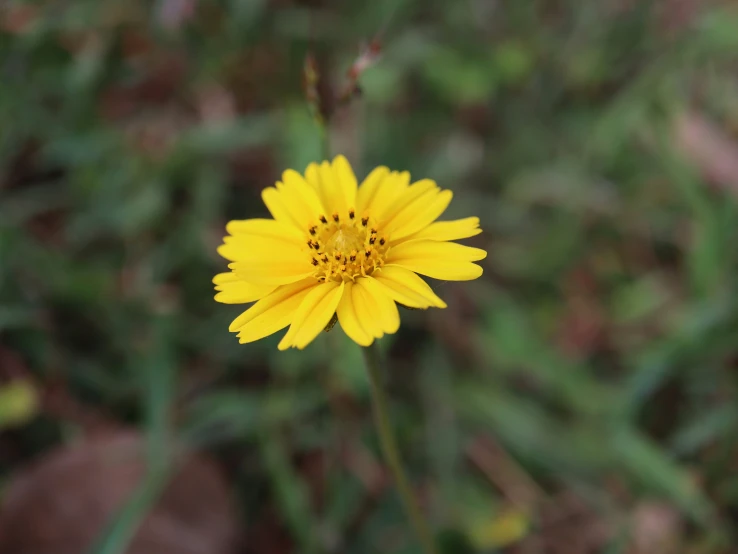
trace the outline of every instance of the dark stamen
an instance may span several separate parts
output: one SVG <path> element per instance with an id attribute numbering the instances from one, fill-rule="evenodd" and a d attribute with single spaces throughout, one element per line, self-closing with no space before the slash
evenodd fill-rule
<path id="1" fill-rule="evenodd" d="M 386 242 L 385 238 L 381 238 L 380 241 L 380 245 L 384 246 Z"/>
<path id="2" fill-rule="evenodd" d="M 333 219 L 336 223 L 339 222 L 339 214 L 337 213 L 333 213 L 332 217 Z"/>
<path id="3" fill-rule="evenodd" d="M 319 264 L 318 260 L 317 260 L 314 258 L 312 258 L 312 265 L 317 266 Z"/>
<path id="4" fill-rule="evenodd" d="M 349 213 L 349 218 L 353 220 L 355 217 L 355 211 L 352 209 L 350 209 L 348 213 Z"/>
<path id="5" fill-rule="evenodd" d="M 365 226 L 365 228 L 368 224 L 368 217 L 363 217 L 361 221 L 363 226 Z"/>
<path id="6" fill-rule="evenodd" d="M 322 214 L 319 218 L 319 219 L 323 224 L 327 224 L 327 220 L 325 216 L 323 215 Z"/>

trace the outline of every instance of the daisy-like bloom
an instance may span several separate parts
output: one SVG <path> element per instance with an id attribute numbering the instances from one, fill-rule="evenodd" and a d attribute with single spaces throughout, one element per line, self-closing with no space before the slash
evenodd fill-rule
<path id="1" fill-rule="evenodd" d="M 368 346 L 377 338 L 397 332 L 400 321 L 397 303 L 415 309 L 446 308 L 445 304 L 418 274 L 441 280 L 461 281 L 479 278 L 483 269 L 473 262 L 487 257 L 484 250 L 449 242 L 480 234 L 479 219 L 474 217 L 453 221 L 435 222 L 451 202 L 452 192 L 440 189 L 433 180 L 424 179 L 411 184 L 409 173 L 392 171 L 385 167 L 375 168 L 360 185 L 344 156 L 337 156 L 332 163 L 310 164 L 303 175 L 293 170 L 284 171 L 281 182 L 263 191 L 262 198 L 273 218 L 230 221 L 225 228 L 229 234 L 218 249 L 219 254 L 229 261 L 230 272 L 217 275 L 214 279 L 217 301 L 230 304 L 256 302 L 232 322 L 229 331 L 237 333 L 241 343 L 253 342 L 290 326 L 279 346 L 280 351 L 292 347 L 302 349 L 337 318 L 345 333 L 359 345 Z"/>

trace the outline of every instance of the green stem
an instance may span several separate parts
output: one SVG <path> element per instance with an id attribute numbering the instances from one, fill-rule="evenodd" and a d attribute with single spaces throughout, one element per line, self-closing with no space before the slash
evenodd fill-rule
<path id="1" fill-rule="evenodd" d="M 320 124 L 319 122 L 321 143 L 322 148 L 321 152 L 324 160 L 330 160 L 331 156 L 330 139 L 330 135 L 328 123 L 324 120 L 321 120 Z"/>
<path id="2" fill-rule="evenodd" d="M 376 342 L 372 345 L 362 349 L 371 385 L 375 423 L 386 462 L 390 467 L 406 512 L 409 519 L 426 554 L 438 554 L 430 529 L 423 517 L 413 494 L 401 460 L 395 436 L 392 429 L 388 411 L 387 398 L 381 383 L 380 369 L 382 365 L 380 359 L 379 348 Z"/>

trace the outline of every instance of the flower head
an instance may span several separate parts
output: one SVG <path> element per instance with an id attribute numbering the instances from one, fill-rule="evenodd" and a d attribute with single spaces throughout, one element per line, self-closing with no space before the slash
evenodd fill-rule
<path id="1" fill-rule="evenodd" d="M 400 320 L 397 303 L 412 308 L 447 307 L 418 274 L 442 280 L 472 280 L 482 275 L 482 268 L 473 263 L 486 257 L 486 251 L 450 242 L 480 234 L 479 219 L 474 217 L 453 221 L 435 222 L 451 201 L 452 193 L 439 188 L 434 181 L 426 179 L 410 184 L 410 173 L 390 171 L 386 166 L 374 169 L 359 186 L 350 165 L 343 156 L 337 156 L 332 163 L 310 164 L 303 175 L 293 170 L 284 171 L 281 182 L 263 191 L 262 198 L 274 219 L 255 219 L 229 222 L 226 228 L 229 234 L 218 249 L 219 254 L 230 261 L 228 273 L 221 273 L 214 278 L 217 301 L 225 303 L 255 303 L 232 322 L 229 331 L 237 332 L 241 343 L 253 342 L 289 326 L 289 330 L 279 344 L 280 351 L 291 347 L 304 348 L 336 317 L 347 335 L 362 346 L 368 346 L 377 338 L 397 332 Z"/>

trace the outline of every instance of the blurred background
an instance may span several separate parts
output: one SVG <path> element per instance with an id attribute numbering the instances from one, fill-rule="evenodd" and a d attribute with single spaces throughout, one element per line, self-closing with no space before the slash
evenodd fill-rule
<path id="1" fill-rule="evenodd" d="M 320 78 L 313 99 L 330 118 L 330 151 L 347 155 L 360 179 L 379 164 L 433 179 L 456 195 L 445 219 L 478 215 L 486 232 L 466 242 L 489 250 L 482 279 L 468 283 L 432 283 L 450 307 L 442 311 L 403 311 L 401 331 L 382 340 L 394 421 L 414 485 L 446 554 L 724 553 L 738 551 L 738 250 L 738 2 L 695 0 L 376 0 L 371 2 L 326 0 L 2 0 L 0 12 L 0 554 L 138 554 L 419 553 L 378 450 L 360 351 L 337 327 L 303 351 L 277 352 L 278 336 L 241 346 L 227 326 L 244 308 L 214 303 L 211 278 L 227 264 L 215 254 L 227 221 L 266 215 L 259 193 L 288 168 L 300 169 L 323 156 L 320 133 L 304 89 L 303 68 L 309 53 Z"/>

